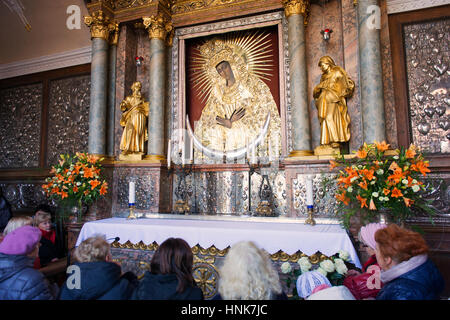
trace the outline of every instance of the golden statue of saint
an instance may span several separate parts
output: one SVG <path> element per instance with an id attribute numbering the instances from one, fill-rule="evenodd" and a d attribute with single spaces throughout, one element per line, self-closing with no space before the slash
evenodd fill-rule
<path id="1" fill-rule="evenodd" d="M 346 100 L 347 97 L 351 97 L 354 91 L 355 85 L 354 81 L 349 78 L 345 70 L 335 64 L 332 58 L 328 56 L 323 56 L 319 61 L 318 65 L 321 69 L 322 73 L 320 83 L 314 88 L 313 95 L 318 112 L 318 115 L 321 127 L 320 142 L 319 150 L 315 150 L 317 154 L 320 149 L 324 150 L 328 149 L 328 151 L 339 148 L 339 144 L 350 140 L 350 120 Z"/>
<path id="2" fill-rule="evenodd" d="M 215 38 L 202 45 L 199 50 L 203 60 L 203 79 L 209 80 L 207 94 L 208 98 L 199 120 L 195 125 L 194 133 L 204 146 L 214 150 L 227 151 L 245 148 L 260 135 L 269 113 L 270 119 L 266 134 L 263 141 L 261 141 L 255 152 L 259 156 L 268 156 L 269 146 L 270 141 L 271 156 L 278 157 L 281 153 L 281 121 L 277 107 L 269 88 L 252 69 L 246 62 L 250 61 L 247 50 L 234 42 Z"/>
<path id="3" fill-rule="evenodd" d="M 137 155 L 141 160 L 144 153 L 145 141 L 148 141 L 147 123 L 147 119 L 149 112 L 149 103 L 144 101 L 144 100 L 141 96 L 141 88 L 142 86 L 140 82 L 134 82 L 131 87 L 132 91 L 132 95 L 126 97 L 120 104 L 121 111 L 124 111 L 119 124 L 124 127 L 120 145 L 121 155 Z M 126 157 L 121 157 L 121 159 L 129 159 Z"/>

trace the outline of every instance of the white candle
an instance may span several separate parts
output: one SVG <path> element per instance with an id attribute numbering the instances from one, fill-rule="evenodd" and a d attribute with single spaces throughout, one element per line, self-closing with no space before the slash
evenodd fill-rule
<path id="1" fill-rule="evenodd" d="M 168 140 L 168 141 L 167 162 L 168 167 L 170 170 L 171 162 L 171 139 Z"/>
<path id="2" fill-rule="evenodd" d="M 183 139 L 182 144 L 182 160 L 181 158 L 182 162 L 182 165 L 186 164 L 185 163 L 185 144 Z"/>
<path id="3" fill-rule="evenodd" d="M 308 206 L 312 206 L 314 205 L 313 194 L 313 183 L 312 178 L 311 176 L 307 176 L 306 181 L 306 205 Z"/>
<path id="4" fill-rule="evenodd" d="M 135 202 L 135 182 L 131 181 L 129 183 L 129 204 L 134 204 Z"/>

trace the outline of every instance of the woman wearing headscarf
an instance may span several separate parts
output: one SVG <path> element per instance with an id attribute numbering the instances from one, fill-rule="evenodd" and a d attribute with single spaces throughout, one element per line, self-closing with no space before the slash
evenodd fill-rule
<path id="1" fill-rule="evenodd" d="M 351 270 L 348 272 L 343 284 L 349 289 L 357 300 L 368 299 L 374 299 L 380 290 L 382 284 L 379 278 L 380 272 L 380 268 L 377 262 L 375 251 L 376 247 L 375 236 L 375 232 L 387 226 L 385 224 L 375 223 L 371 223 L 362 227 L 358 235 L 359 240 L 363 245 L 366 251 L 369 256 L 368 260 L 363 264 L 362 273 L 355 270 Z"/>
<path id="2" fill-rule="evenodd" d="M 306 300 L 355 300 L 354 296 L 351 293 L 345 286 L 332 286 L 330 282 L 326 276 L 317 271 L 309 271 L 304 273 L 299 276 L 296 283 L 298 295 L 302 298 Z"/>

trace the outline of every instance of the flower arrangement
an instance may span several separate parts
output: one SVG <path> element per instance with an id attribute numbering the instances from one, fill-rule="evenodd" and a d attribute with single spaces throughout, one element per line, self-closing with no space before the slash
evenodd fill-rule
<path id="1" fill-rule="evenodd" d="M 378 221 L 380 212 L 386 213 L 393 223 L 402 223 L 413 215 L 412 208 L 419 208 L 429 214 L 430 219 L 434 212 L 426 200 L 422 199 L 420 191 L 426 191 L 425 183 L 420 180 L 429 173 L 429 162 L 424 159 L 423 154 L 412 144 L 408 149 L 402 148 L 393 151 L 392 155 L 385 155 L 390 145 L 383 141 L 382 143 L 364 144 L 356 153 L 356 159 L 346 160 L 343 155 L 337 155 L 335 161 L 330 161 L 330 169 L 340 168 L 337 179 L 337 191 L 335 196 L 338 202 L 337 215 L 345 229 L 350 228 L 350 219 L 359 212 L 362 224 Z"/>
<path id="2" fill-rule="evenodd" d="M 106 181 L 100 178 L 101 168 L 101 161 L 104 159 L 93 155 L 77 152 L 75 156 L 67 154 L 61 154 L 59 162 L 51 168 L 50 172 L 53 176 L 47 178 L 45 183 L 42 187 L 45 191 L 48 197 L 57 200 L 61 203 L 75 203 L 81 208 L 82 204 L 90 204 L 99 197 L 107 193 L 108 185 Z"/>
<path id="3" fill-rule="evenodd" d="M 300 258 L 297 262 L 299 268 L 292 267 L 291 263 L 287 262 L 282 263 L 280 267 L 282 273 L 287 275 L 286 282 L 287 288 L 290 290 L 293 283 L 292 295 L 293 293 L 292 299 L 300 299 L 296 287 L 296 279 L 302 274 L 309 271 L 316 271 L 321 273 L 328 278 L 328 279 L 333 286 L 338 286 L 342 285 L 346 274 L 349 269 L 356 269 L 355 265 L 351 263 L 348 252 L 342 250 L 330 257 L 322 256 L 319 260 L 316 254 L 309 257 L 305 255 Z"/>

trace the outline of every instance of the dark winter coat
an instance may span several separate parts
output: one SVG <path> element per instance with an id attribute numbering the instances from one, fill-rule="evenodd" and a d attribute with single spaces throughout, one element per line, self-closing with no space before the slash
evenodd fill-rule
<path id="1" fill-rule="evenodd" d="M 429 258 L 426 262 L 396 278 L 386 283 L 377 296 L 376 300 L 434 300 L 439 299 L 439 294 L 444 290 L 444 281 L 439 271 Z"/>
<path id="2" fill-rule="evenodd" d="M 125 300 L 129 299 L 137 284 L 137 278 L 130 276 L 130 272 L 121 277 L 121 267 L 114 263 L 113 262 L 96 262 L 76 263 L 73 265 L 79 267 L 80 284 L 79 288 L 75 287 L 68 289 L 76 284 L 75 277 L 77 273 L 75 270 L 68 273 L 68 277 L 62 286 L 59 299 L 62 300 Z M 69 287 L 66 285 L 69 281 Z"/>
<path id="3" fill-rule="evenodd" d="M 188 287 L 181 293 L 175 292 L 178 285 L 178 280 L 175 274 L 153 274 L 147 271 L 145 274 L 138 287 L 133 294 L 133 299 L 136 300 L 204 300 L 202 290 L 195 285 Z"/>
<path id="4" fill-rule="evenodd" d="M 35 260 L 24 255 L 9 255 L 0 253 L 0 300 L 48 300 L 53 299 L 46 280 L 42 273 L 33 268 L 33 261 Z"/>

